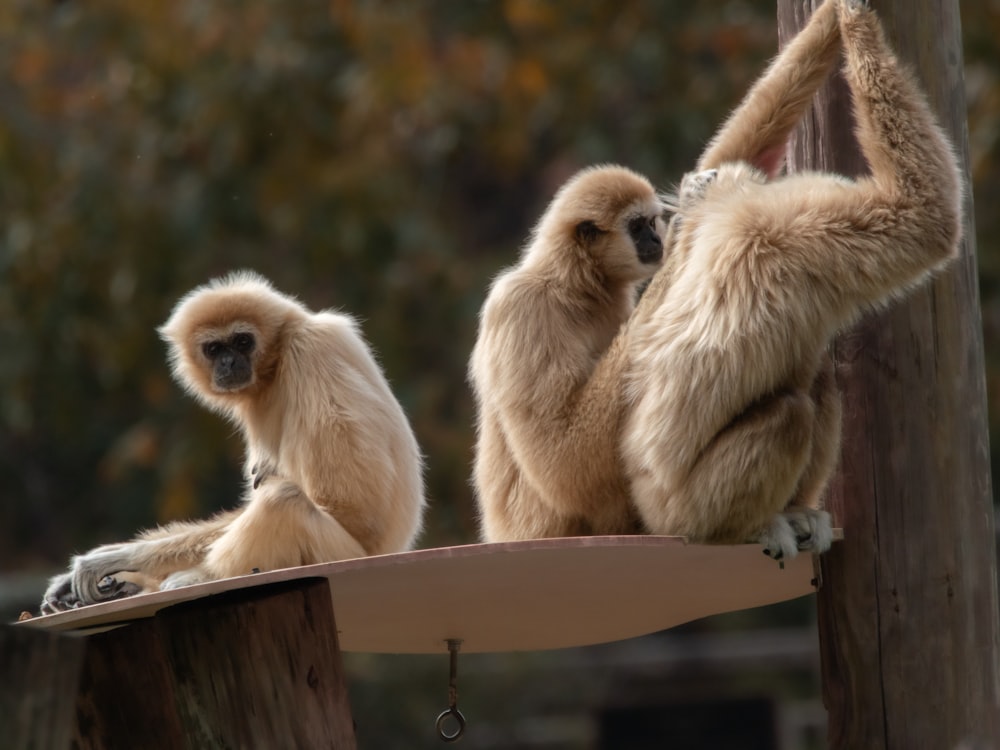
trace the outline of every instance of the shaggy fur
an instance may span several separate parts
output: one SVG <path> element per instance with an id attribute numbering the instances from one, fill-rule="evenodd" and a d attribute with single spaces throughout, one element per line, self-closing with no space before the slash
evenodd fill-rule
<path id="1" fill-rule="evenodd" d="M 650 241 L 662 248 L 662 206 L 649 181 L 622 167 L 610 166 L 588 169 L 572 178 L 558 193 L 536 227 L 519 263 L 496 278 L 481 313 L 479 335 L 470 361 L 470 378 L 478 405 L 478 438 L 474 475 L 484 537 L 493 541 L 569 535 L 630 533 L 639 530 L 618 459 L 621 407 L 619 386 L 626 361 L 615 337 L 634 308 L 638 283 L 650 277 L 660 265 L 660 257 L 642 262 L 631 226 L 643 225 Z"/>
<path id="2" fill-rule="evenodd" d="M 70 572 L 53 580 L 43 602 L 43 610 L 61 609 L 156 588 L 167 588 L 265 570 L 400 551 L 410 548 L 420 528 L 424 503 L 419 450 L 409 424 L 352 318 L 332 311 L 312 313 L 295 300 L 276 291 L 260 276 L 239 272 L 194 290 L 180 301 L 160 333 L 168 344 L 174 375 L 187 390 L 209 408 L 226 416 L 242 430 L 247 448 L 247 488 L 244 507 L 205 521 L 173 524 L 144 533 L 132 542 L 104 546 L 73 559 Z M 256 343 L 250 356 L 250 382 L 226 389 L 213 380 L 213 364 L 202 349 L 211 341 L 226 340 L 235 334 L 249 334 Z"/>
<path id="3" fill-rule="evenodd" d="M 622 455 L 636 508 L 649 531 L 714 542 L 742 542 L 759 537 L 775 557 L 794 555 L 797 549 L 825 549 L 829 544 L 829 517 L 816 509 L 839 452 L 839 402 L 826 349 L 834 334 L 867 310 L 913 288 L 956 255 L 960 238 L 960 182 L 953 152 L 920 93 L 887 46 L 875 15 L 857 2 L 828 0 L 773 64 L 707 148 L 696 173 L 684 179 L 670 233 L 671 263 L 650 285 L 643 305 L 629 325 L 628 416 L 622 435 Z M 835 175 L 807 173 L 772 179 L 780 161 L 774 158 L 834 61 L 840 35 L 846 54 L 846 76 L 854 98 L 858 140 L 871 174 L 854 182 Z"/>
<path id="4" fill-rule="evenodd" d="M 569 181 L 545 212 L 520 263 L 497 278 L 484 305 L 470 372 L 479 411 L 479 435 L 474 475 L 486 540 L 640 531 L 687 536 L 696 541 L 727 543 L 760 540 L 776 559 L 830 546 L 830 516 L 817 508 L 840 451 L 840 400 L 827 347 L 834 334 L 866 311 L 914 287 L 956 255 L 960 236 L 960 185 L 955 158 L 925 101 L 887 47 L 875 16 L 855 0 L 828 0 L 762 76 L 708 146 L 698 166 L 668 203 L 675 214 L 666 233 L 667 259 L 630 315 L 637 282 L 650 272 L 649 265 L 637 264 L 622 224 L 630 214 L 653 215 L 658 206 L 646 179 L 617 167 L 588 170 Z M 843 39 L 858 123 L 857 136 L 872 173 L 857 182 L 831 174 L 799 174 L 778 178 L 789 134 L 838 60 Z M 591 221 L 605 230 L 593 243 L 575 228 Z"/>

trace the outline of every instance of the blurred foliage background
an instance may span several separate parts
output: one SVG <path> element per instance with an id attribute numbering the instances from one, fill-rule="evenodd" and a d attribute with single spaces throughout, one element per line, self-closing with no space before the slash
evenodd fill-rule
<path id="1" fill-rule="evenodd" d="M 703 141 L 775 48 L 773 14 L 766 4 L 611 3 L 533 2 L 412 3 L 242 0 L 162 3 L 128 0 L 46 3 L 11 0 L 0 8 L 0 63 L 10 74 L 0 86 L 0 468 L 5 477 L 0 524 L 0 567 L 63 565 L 68 554 L 160 522 L 201 515 L 239 501 L 242 443 L 229 425 L 195 405 L 172 383 L 155 329 L 184 291 L 232 268 L 253 267 L 313 308 L 339 307 L 358 316 L 412 422 L 428 459 L 427 482 L 431 506 L 423 546 L 473 541 L 477 532 L 469 481 L 474 415 L 464 373 L 484 293 L 492 276 L 515 259 L 531 225 L 562 181 L 583 165 L 607 161 L 629 164 L 666 188 L 689 166 Z"/>
<path id="2" fill-rule="evenodd" d="M 4 1 L 0 8 L 0 277 L 0 571 L 54 572 L 73 553 L 167 520 L 201 516 L 239 502 L 242 444 L 230 425 L 199 408 L 171 381 L 155 328 L 185 291 L 233 268 L 254 268 L 315 309 L 335 306 L 358 316 L 414 426 L 425 455 L 430 509 L 422 547 L 475 541 L 478 532 L 469 481 L 474 414 L 464 373 L 489 279 L 514 260 L 528 231 L 556 188 L 577 169 L 596 162 L 626 163 L 666 189 L 691 165 L 704 142 L 777 48 L 774 0 L 691 3 L 674 0 L 399 2 L 328 0 Z M 969 119 L 992 426 L 1000 426 L 1000 211 L 1000 172 L 995 168 L 1000 142 L 1000 0 L 963 3 Z"/>

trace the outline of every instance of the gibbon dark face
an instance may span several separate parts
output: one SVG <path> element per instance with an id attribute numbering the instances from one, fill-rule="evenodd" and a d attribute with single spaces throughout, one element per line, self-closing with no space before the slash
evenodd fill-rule
<path id="1" fill-rule="evenodd" d="M 663 244 L 657 228 L 657 217 L 636 216 L 628 222 L 628 232 L 635 247 L 638 258 L 643 264 L 652 264 L 659 263 L 663 257 Z"/>
<path id="2" fill-rule="evenodd" d="M 236 332 L 226 339 L 208 341 L 202 344 L 202 352 L 212 366 L 212 381 L 215 389 L 221 391 L 236 391 L 251 383 L 253 374 L 251 356 L 256 347 L 256 342 L 253 334 L 246 332 Z"/>

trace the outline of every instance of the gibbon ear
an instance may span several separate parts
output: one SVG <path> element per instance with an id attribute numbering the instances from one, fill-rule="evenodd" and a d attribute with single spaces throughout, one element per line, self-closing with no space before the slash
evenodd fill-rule
<path id="1" fill-rule="evenodd" d="M 750 160 L 751 164 L 765 173 L 769 179 L 775 178 L 781 171 L 784 166 L 786 159 L 787 142 L 783 141 L 779 143 L 765 148 Z"/>
<path id="2" fill-rule="evenodd" d="M 586 220 L 577 224 L 574 229 L 574 236 L 578 243 L 582 245 L 588 245 L 594 241 L 603 231 L 592 221 Z"/>

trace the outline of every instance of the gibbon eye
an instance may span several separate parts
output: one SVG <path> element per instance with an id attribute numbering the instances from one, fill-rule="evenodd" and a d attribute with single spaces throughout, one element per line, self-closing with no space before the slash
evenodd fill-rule
<path id="1" fill-rule="evenodd" d="M 220 352 L 222 348 L 221 342 L 215 341 L 211 341 L 202 345 L 203 354 L 209 359 L 214 359 Z"/>
<path id="2" fill-rule="evenodd" d="M 253 349 L 254 345 L 254 337 L 248 333 L 239 333 L 234 336 L 232 342 L 233 346 L 241 353 L 247 353 Z"/>
<path id="3" fill-rule="evenodd" d="M 647 223 L 644 217 L 637 217 L 630 220 L 628 224 L 628 230 L 630 235 L 634 238 L 640 234 L 647 224 Z M 652 226 L 652 222 L 648 225 Z"/>

